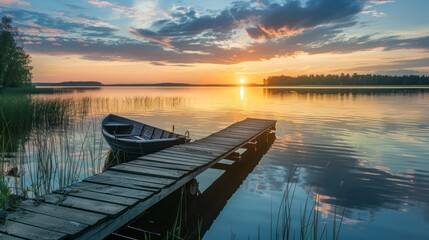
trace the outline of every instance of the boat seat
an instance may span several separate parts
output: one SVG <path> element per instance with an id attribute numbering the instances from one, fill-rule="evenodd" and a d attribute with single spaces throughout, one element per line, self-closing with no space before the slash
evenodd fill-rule
<path id="1" fill-rule="evenodd" d="M 113 134 L 113 136 L 119 137 L 122 138 L 133 137 L 136 135 L 130 134 Z"/>
<path id="2" fill-rule="evenodd" d="M 104 126 L 109 127 L 130 127 L 134 125 L 127 123 L 114 122 L 110 122 L 112 123 L 108 123 L 104 124 Z"/>
<path id="3" fill-rule="evenodd" d="M 133 128 L 133 124 L 114 122 L 110 122 L 112 123 L 108 123 L 104 124 L 105 129 L 110 133 L 117 136 L 122 135 L 130 134 Z"/>

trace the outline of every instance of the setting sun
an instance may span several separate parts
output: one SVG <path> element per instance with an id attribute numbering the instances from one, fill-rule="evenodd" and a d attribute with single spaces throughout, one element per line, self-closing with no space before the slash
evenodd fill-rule
<path id="1" fill-rule="evenodd" d="M 246 82 L 246 80 L 242 78 L 241 80 L 240 78 L 240 84 L 245 84 Z"/>

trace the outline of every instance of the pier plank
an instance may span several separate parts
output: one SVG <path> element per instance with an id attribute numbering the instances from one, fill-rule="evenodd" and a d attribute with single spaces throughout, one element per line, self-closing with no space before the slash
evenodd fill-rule
<path id="1" fill-rule="evenodd" d="M 68 196 L 57 194 L 49 194 L 44 196 L 45 201 L 52 204 L 70 207 L 99 213 L 104 213 L 111 216 L 115 216 L 126 209 L 126 206 L 94 200 L 86 199 L 72 196 Z"/>
<path id="2" fill-rule="evenodd" d="M 152 176 L 167 177 L 165 178 L 177 179 L 184 175 L 187 172 L 182 172 L 177 170 L 175 171 L 171 170 L 169 171 L 157 168 L 152 168 L 138 167 L 134 165 L 126 164 L 120 164 L 122 165 L 118 165 L 111 168 L 112 170 L 117 171 L 133 173 L 144 175 Z"/>
<path id="3" fill-rule="evenodd" d="M 158 155 L 154 156 L 149 155 L 145 156 L 144 156 L 137 159 L 139 161 L 146 161 L 152 163 L 158 163 L 171 164 L 175 165 L 180 168 L 191 169 L 192 169 L 192 166 L 198 166 L 205 162 L 199 160 L 193 159 L 189 157 L 185 159 L 181 159 L 180 163 L 177 160 L 177 156 L 175 157 L 171 155 L 170 156 L 166 155 L 161 155 L 163 156 Z M 169 162 L 159 161 L 160 159 L 165 160 L 170 160 L 173 162 Z"/>
<path id="4" fill-rule="evenodd" d="M 73 188 L 96 192 L 109 194 L 119 196 L 123 196 L 133 198 L 141 199 L 145 199 L 153 195 L 153 192 L 139 190 L 126 188 L 101 184 L 97 184 L 88 182 L 82 182 L 75 184 L 68 188 L 69 189 L 73 189 Z"/>
<path id="5" fill-rule="evenodd" d="M 18 238 L 13 236 L 1 233 L 0 234 L 0 239 L 5 240 L 22 240 L 22 238 Z"/>
<path id="6" fill-rule="evenodd" d="M 213 156 L 209 156 L 181 151 L 177 149 L 172 149 L 170 150 L 161 152 L 158 154 L 156 154 L 156 157 L 166 158 L 170 159 L 174 159 L 175 161 L 180 163 L 182 161 L 194 162 L 199 164 L 204 163 L 208 161 L 210 161 L 214 158 Z M 181 161 L 178 161 L 178 157 L 179 159 Z"/>
<path id="7" fill-rule="evenodd" d="M 156 177 L 146 176 L 142 176 L 140 175 L 127 173 L 114 171 L 107 171 L 103 173 L 103 176 L 107 176 L 115 178 L 131 179 L 136 180 L 142 182 L 146 182 L 155 184 L 160 188 L 164 187 L 174 182 L 174 180 L 166 178 Z M 132 161 L 128 163 L 131 163 L 135 161 Z M 139 160 L 134 160 L 137 161 L 141 161 Z"/>
<path id="8" fill-rule="evenodd" d="M 82 223 L 89 225 L 93 225 L 106 219 L 107 215 L 89 212 L 71 208 L 45 203 L 43 203 L 36 205 L 31 201 L 22 201 L 19 207 L 28 211 L 55 217 L 62 218 L 66 220 Z"/>
<path id="9" fill-rule="evenodd" d="M 136 204 L 138 201 L 138 199 L 119 196 L 115 196 L 113 195 L 95 192 L 84 190 L 79 189 L 79 190 L 74 189 L 68 191 L 64 190 L 56 190 L 52 192 L 55 193 L 63 195 L 72 196 L 89 199 L 101 201 L 105 202 L 118 204 L 122 205 L 129 206 Z"/>
<path id="10" fill-rule="evenodd" d="M 139 159 L 143 160 L 147 160 L 156 162 L 167 163 L 171 163 L 179 165 L 189 166 L 192 167 L 196 167 L 201 166 L 202 163 L 200 163 L 184 161 L 177 162 L 177 160 L 172 159 L 158 158 L 158 157 L 154 159 L 149 159 L 145 157 L 140 157 Z"/>
<path id="11" fill-rule="evenodd" d="M 141 166 L 146 166 L 151 167 L 149 166 L 154 166 L 165 169 L 175 170 L 190 171 L 196 168 L 194 167 L 188 166 L 175 164 L 173 163 L 163 163 L 155 162 L 148 160 L 136 160 L 128 163 L 133 164 L 135 164 Z"/>
<path id="12" fill-rule="evenodd" d="M 45 229 L 24 224 L 12 221 L 7 221 L 4 225 L 0 225 L 0 232 L 5 234 L 23 238 L 25 239 L 38 240 L 48 240 L 65 239 L 67 235 L 67 234 L 54 231 Z"/>
<path id="13" fill-rule="evenodd" d="M 49 230 L 55 231 L 71 235 L 73 235 L 86 228 L 88 225 L 81 223 L 62 219 L 62 218 L 53 217 L 24 210 L 18 210 L 8 218 L 8 221 L 12 221 L 33 226 L 35 226 Z"/>
<path id="14" fill-rule="evenodd" d="M 114 186 L 118 186 L 128 188 L 147 191 L 152 192 L 157 192 L 166 185 L 134 180 L 108 176 L 104 175 L 96 175 L 84 180 L 84 182 L 89 182 L 108 185 Z"/>

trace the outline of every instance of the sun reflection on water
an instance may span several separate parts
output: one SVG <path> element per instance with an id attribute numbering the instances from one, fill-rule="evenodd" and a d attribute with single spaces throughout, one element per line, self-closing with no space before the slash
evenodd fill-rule
<path id="1" fill-rule="evenodd" d="M 243 101 L 245 96 L 245 90 L 244 86 L 241 86 L 240 89 L 240 100 Z"/>

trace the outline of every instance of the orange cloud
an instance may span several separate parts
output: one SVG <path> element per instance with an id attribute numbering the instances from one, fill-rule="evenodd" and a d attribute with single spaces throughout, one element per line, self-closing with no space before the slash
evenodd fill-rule
<path id="1" fill-rule="evenodd" d="M 31 6 L 31 4 L 27 2 L 20 0 L 0 0 L 0 3 L 3 4 L 8 5 L 12 5 L 27 6 L 27 7 Z"/>
<path id="2" fill-rule="evenodd" d="M 157 43 L 163 46 L 170 48 L 174 48 L 174 47 L 171 43 L 170 39 L 168 37 L 160 36 L 153 32 L 141 29 L 136 29 L 132 27 L 130 27 L 129 30 L 132 34 L 136 36 L 141 37 L 151 42 Z"/>

